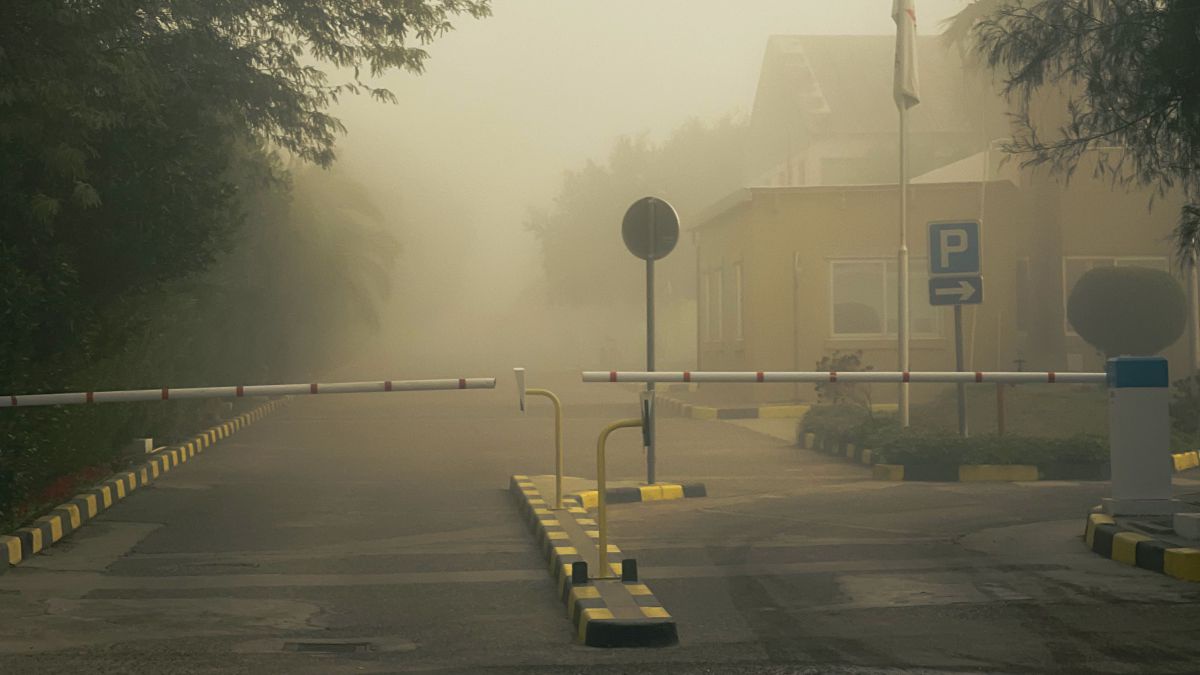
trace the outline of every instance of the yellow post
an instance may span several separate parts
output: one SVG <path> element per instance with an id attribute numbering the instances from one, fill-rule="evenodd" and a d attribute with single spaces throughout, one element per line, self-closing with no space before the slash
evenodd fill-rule
<path id="1" fill-rule="evenodd" d="M 550 399 L 554 407 L 555 415 L 556 476 L 556 488 L 554 509 L 559 510 L 563 509 L 562 500 L 562 487 L 564 467 L 564 461 L 561 400 L 549 390 L 534 388 L 529 388 L 524 391 L 528 395 L 538 395 Z"/>
<path id="2" fill-rule="evenodd" d="M 616 421 L 610 424 L 603 429 L 598 439 L 597 452 L 597 500 L 599 539 L 598 544 L 598 563 L 599 569 L 594 578 L 609 578 L 613 576 L 607 560 L 608 551 L 606 505 L 606 473 L 605 446 L 607 438 L 614 430 L 622 428 L 642 427 L 644 421 L 640 418 L 629 418 Z"/>

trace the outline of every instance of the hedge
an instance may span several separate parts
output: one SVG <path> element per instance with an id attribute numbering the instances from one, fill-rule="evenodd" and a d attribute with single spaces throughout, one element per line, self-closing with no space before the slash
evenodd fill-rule
<path id="1" fill-rule="evenodd" d="M 1065 438 L 1052 438 L 1015 435 L 981 435 L 964 438 L 946 431 L 915 427 L 902 429 L 894 416 L 874 415 L 861 406 L 847 405 L 819 405 L 813 407 L 801 422 L 799 433 L 812 433 L 820 439 L 834 441 L 839 447 L 850 442 L 861 448 L 872 448 L 876 462 L 898 464 L 1029 464 L 1043 466 L 1055 464 L 1092 464 L 1106 462 L 1110 456 L 1106 440 L 1102 436 L 1082 435 Z"/>

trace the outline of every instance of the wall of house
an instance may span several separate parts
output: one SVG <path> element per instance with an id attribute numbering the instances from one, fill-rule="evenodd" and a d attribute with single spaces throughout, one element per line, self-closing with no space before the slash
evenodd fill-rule
<path id="1" fill-rule="evenodd" d="M 953 311 L 947 307 L 931 318 L 932 334 L 920 335 L 918 315 L 927 306 L 927 223 L 939 220 L 982 219 L 985 303 L 963 309 L 967 370 L 1103 370 L 1103 358 L 1071 331 L 1065 319 L 1065 297 L 1074 276 L 1092 259 L 1173 269 L 1170 235 L 1178 216 L 1178 200 L 1165 199 L 1148 211 L 1148 193 L 1114 190 L 1105 180 L 1077 179 L 1069 187 L 1039 179 L 1020 188 L 1006 181 L 989 182 L 981 196 L 979 183 L 914 185 L 910 196 L 909 245 L 914 334 L 911 349 L 911 370 L 953 370 Z M 701 285 L 707 273 L 711 289 L 720 284 L 721 332 L 710 329 L 699 345 L 699 370 L 811 370 L 823 356 L 861 350 L 865 364 L 888 370 L 897 368 L 895 328 L 850 336 L 835 328 L 834 295 L 840 296 L 834 270 L 852 270 L 853 287 L 872 286 L 875 269 L 885 285 L 879 292 L 876 310 L 895 313 L 898 190 L 889 186 L 827 187 L 752 189 L 750 202 L 697 231 Z M 811 387 L 780 385 L 713 391 L 713 399 L 765 401 L 812 398 Z M 1187 335 L 1166 351 L 1174 374 L 1188 371 Z M 712 321 L 717 308 L 701 291 L 698 322 Z M 893 388 L 881 387 L 876 400 L 894 400 Z M 931 389 L 914 389 L 914 398 L 921 399 Z M 879 318 L 869 311 L 868 325 Z M 741 331 L 735 327 L 740 310 Z"/>
<path id="2" fill-rule="evenodd" d="M 750 205 L 699 232 L 700 269 L 712 274 L 722 269 L 725 323 L 729 324 L 736 307 L 736 265 L 741 265 L 743 330 L 738 341 L 731 332 L 701 345 L 700 370 L 811 370 L 822 357 L 838 351 L 862 351 L 864 362 L 878 369 L 896 369 L 896 340 L 894 329 L 873 335 L 843 335 L 834 330 L 833 267 L 852 263 L 870 271 L 878 266 L 887 288 L 880 288 L 878 303 L 894 314 L 895 272 L 898 194 L 894 186 L 754 190 Z M 978 310 L 967 309 L 964 324 L 970 369 L 994 369 L 1012 359 L 1017 337 L 1010 327 L 1017 287 L 1014 267 L 1000 262 L 1012 259 L 1023 234 L 1013 204 L 1011 183 L 990 183 L 984 233 L 985 304 Z M 916 310 L 919 302 L 928 307 L 927 287 L 922 277 L 927 265 L 926 222 L 979 216 L 979 185 L 951 186 L 914 186 L 910 204 L 911 303 Z M 954 369 L 952 312 L 947 308 L 934 316 L 933 335 L 912 339 L 910 364 L 913 370 Z M 764 401 L 811 397 L 811 387 L 759 385 L 748 391 L 729 392 L 731 397 Z M 883 387 L 876 399 L 894 399 L 893 388 Z M 714 310 L 701 302 L 701 322 Z"/>

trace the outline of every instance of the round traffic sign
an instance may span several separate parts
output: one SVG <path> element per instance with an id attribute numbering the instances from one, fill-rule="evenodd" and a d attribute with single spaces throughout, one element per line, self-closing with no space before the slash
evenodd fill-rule
<path id="1" fill-rule="evenodd" d="M 622 225 L 622 236 L 625 244 L 629 251 L 639 258 L 646 260 L 663 258 L 673 250 L 679 238 L 679 219 L 675 210 L 667 201 L 654 197 L 645 197 L 634 202 L 626 212 Z"/>

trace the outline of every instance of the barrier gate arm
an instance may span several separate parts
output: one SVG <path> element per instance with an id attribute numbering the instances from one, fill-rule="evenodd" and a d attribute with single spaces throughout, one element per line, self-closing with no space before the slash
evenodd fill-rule
<path id="1" fill-rule="evenodd" d="M 632 383 L 810 383 L 985 383 L 1024 384 L 1048 383 L 1073 384 L 1105 384 L 1107 373 L 1085 372 L 1036 372 L 928 371 L 919 372 L 901 371 L 857 371 L 851 372 L 823 371 L 583 371 L 582 380 L 587 383 L 611 382 Z"/>
<path id="2" fill-rule="evenodd" d="M 495 389 L 496 378 L 446 378 L 419 380 L 392 380 L 324 383 L 260 385 L 239 385 L 233 386 L 128 390 L 18 395 L 0 396 L 0 408 L 146 401 L 267 396 L 288 396 L 349 393 L 369 393 L 471 389 Z"/>

